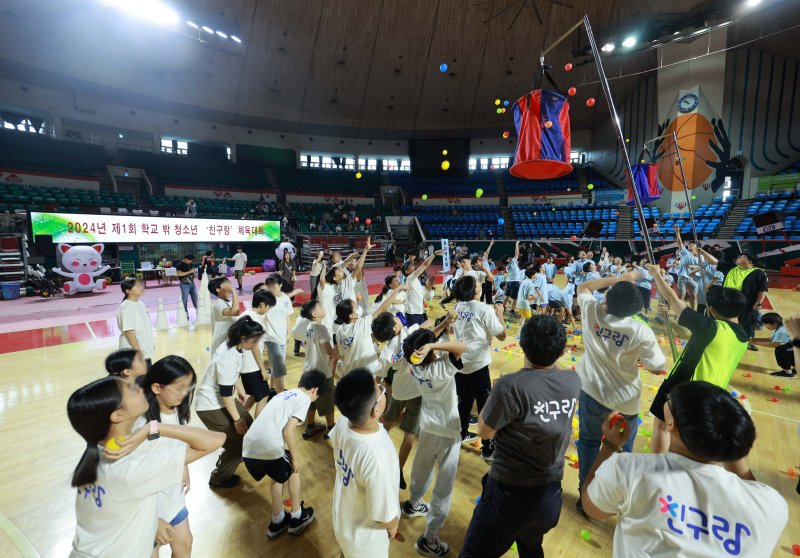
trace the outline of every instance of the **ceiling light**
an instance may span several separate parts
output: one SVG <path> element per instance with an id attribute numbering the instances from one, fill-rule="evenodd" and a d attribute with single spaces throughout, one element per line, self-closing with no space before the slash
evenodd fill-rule
<path id="1" fill-rule="evenodd" d="M 170 7 L 159 0 L 99 0 L 104 4 L 108 6 L 119 10 L 133 17 L 150 21 L 152 23 L 160 25 L 176 25 L 179 21 L 178 14 Z"/>
<path id="2" fill-rule="evenodd" d="M 760 4 L 761 2 L 761 0 L 747 0 L 746 4 L 747 4 L 748 7 L 754 7 Z"/>
<path id="3" fill-rule="evenodd" d="M 241 39 L 234 35 L 230 35 L 232 36 L 230 38 L 235 42 L 240 44 L 242 43 Z"/>
<path id="4" fill-rule="evenodd" d="M 612 52 L 615 48 L 615 44 L 613 43 L 607 43 L 601 47 L 601 51 L 606 52 Z"/>
<path id="5" fill-rule="evenodd" d="M 636 38 L 631 36 L 626 38 L 625 39 L 622 43 L 622 46 L 628 48 L 633 47 L 636 43 Z"/>
<path id="6" fill-rule="evenodd" d="M 216 31 L 216 34 L 222 38 L 225 39 L 229 38 L 228 37 L 228 35 L 221 31 Z"/>
<path id="7" fill-rule="evenodd" d="M 198 29 L 199 27 L 197 24 L 191 21 L 186 21 L 186 24 L 191 27 L 195 29 Z"/>
<path id="8" fill-rule="evenodd" d="M 210 34 L 214 34 L 214 30 L 207 26 L 202 26 L 202 30 Z"/>
<path id="9" fill-rule="evenodd" d="M 677 31 L 673 32 L 673 35 L 679 35 L 680 33 L 680 31 Z"/>

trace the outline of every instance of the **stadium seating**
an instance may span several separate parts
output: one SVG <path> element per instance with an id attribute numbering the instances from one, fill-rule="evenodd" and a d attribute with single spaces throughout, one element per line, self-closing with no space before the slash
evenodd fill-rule
<path id="1" fill-rule="evenodd" d="M 379 192 L 381 177 L 375 172 L 361 171 L 361 179 L 356 178 L 355 171 L 326 169 L 306 168 L 308 169 L 276 169 L 272 170 L 279 187 L 283 190 L 289 192 L 311 193 L 341 197 L 349 195 L 362 195 L 373 196 Z"/>
<path id="2" fill-rule="evenodd" d="M 217 161 L 181 155 L 155 153 L 127 150 L 119 150 L 119 155 L 126 166 L 144 169 L 148 176 L 154 178 L 162 185 L 186 185 L 207 188 L 233 188 L 257 190 L 264 190 L 268 185 L 265 171 L 258 167 L 234 164 L 228 161 Z"/>
<path id="3" fill-rule="evenodd" d="M 783 239 L 787 236 L 792 240 L 800 240 L 800 221 L 796 218 L 800 211 L 800 197 L 793 190 L 783 192 L 761 193 L 756 196 L 756 200 L 749 206 L 745 216 L 737 228 L 734 239 L 740 240 L 766 238 Z M 773 233 L 759 236 L 756 231 L 756 227 L 753 217 L 759 214 L 768 212 L 775 211 L 784 215 L 785 230 L 777 231 Z"/>
<path id="4" fill-rule="evenodd" d="M 603 222 L 600 239 L 615 239 L 617 230 L 617 204 L 603 203 L 567 205 L 554 206 L 547 204 L 531 204 L 515 205 L 511 207 L 517 235 L 520 239 L 533 238 L 570 238 L 574 235 L 581 238 L 588 221 L 595 220 Z"/>
<path id="5" fill-rule="evenodd" d="M 718 231 L 733 206 L 730 201 L 722 202 L 722 198 L 715 198 L 712 204 L 706 204 L 694 209 L 696 231 L 699 239 L 712 239 Z M 644 218 L 655 218 L 660 231 L 654 236 L 660 239 L 675 239 L 674 228 L 677 224 L 680 228 L 681 235 L 686 238 L 690 238 L 692 231 L 690 215 L 689 211 L 660 214 L 658 208 L 651 208 L 647 206 L 643 208 Z M 633 219 L 633 232 L 635 238 L 641 238 L 641 232 L 636 210 L 634 208 Z"/>
<path id="6" fill-rule="evenodd" d="M 0 168 L 71 176 L 92 177 L 94 171 L 103 170 L 112 158 L 101 146 L 69 141 L 56 140 L 45 136 L 2 129 L 0 133 Z"/>
<path id="7" fill-rule="evenodd" d="M 255 219 L 257 217 L 252 213 L 258 202 L 251 200 L 195 197 L 198 218 L 215 218 L 238 219 L 246 215 Z M 189 197 L 183 196 L 151 196 L 150 201 L 151 206 L 162 214 L 169 213 L 176 215 L 184 215 L 185 207 Z M 281 219 L 276 210 L 265 214 L 262 218 L 266 220 L 276 220 Z"/>
<path id="8" fill-rule="evenodd" d="M 333 204 L 309 203 L 293 203 L 291 206 L 292 216 L 297 219 L 300 232 L 312 234 L 321 234 L 335 231 L 337 226 L 335 222 L 329 223 L 329 230 L 325 231 L 318 226 L 327 212 L 333 218 Z M 375 215 L 387 215 L 392 213 L 391 207 L 385 206 L 356 206 L 356 216 L 359 220 L 354 232 L 372 232 L 378 230 L 383 231 L 383 225 L 376 222 Z M 347 232 L 347 223 L 338 223 L 343 232 Z M 367 218 L 373 221 L 371 225 L 366 224 Z"/>
<path id="9" fill-rule="evenodd" d="M 472 205 L 455 207 L 451 206 L 410 206 L 406 205 L 401 208 L 403 215 L 415 215 L 426 232 L 428 237 L 432 239 L 444 238 L 473 239 L 482 236 L 489 238 L 500 239 L 504 237 L 503 226 L 497 222 L 501 218 L 500 205 Z"/>
<path id="10" fill-rule="evenodd" d="M 546 180 L 528 180 L 515 177 L 507 173 L 503 175 L 503 180 L 508 196 L 534 194 L 560 194 L 579 191 L 579 185 L 576 171 L 572 171 L 571 173 L 561 178 Z"/>
<path id="11" fill-rule="evenodd" d="M 435 196 L 474 197 L 478 188 L 483 189 L 483 196 L 497 196 L 496 174 L 492 172 L 473 172 L 467 177 L 449 177 L 421 178 L 408 175 L 397 175 L 391 177 L 391 184 L 400 186 L 412 197 L 419 197 L 424 194 Z"/>
<path id="12" fill-rule="evenodd" d="M 25 209 L 29 211 L 55 211 L 75 213 L 90 213 L 97 212 L 100 207 L 133 209 L 139 206 L 138 202 L 129 195 L 123 193 L 73 189 L 30 185 L 0 184 L 0 211 L 13 211 L 17 209 Z"/>

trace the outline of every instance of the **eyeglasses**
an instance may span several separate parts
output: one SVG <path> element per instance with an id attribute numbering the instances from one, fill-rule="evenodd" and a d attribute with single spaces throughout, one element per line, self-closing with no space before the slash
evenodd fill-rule
<path id="1" fill-rule="evenodd" d="M 387 391 L 385 386 L 381 385 L 379 385 L 381 392 L 380 396 L 378 397 L 372 407 L 373 412 L 376 408 L 381 399 L 385 396 L 386 392 Z"/>
<path id="2" fill-rule="evenodd" d="M 190 393 L 192 388 L 191 387 L 180 390 L 173 388 L 172 389 L 169 385 L 157 384 L 162 388 L 169 391 L 175 395 L 184 397 Z"/>

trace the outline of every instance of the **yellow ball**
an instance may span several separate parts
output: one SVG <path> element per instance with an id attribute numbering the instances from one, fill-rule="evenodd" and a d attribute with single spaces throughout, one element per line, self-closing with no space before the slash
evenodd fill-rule
<path id="1" fill-rule="evenodd" d="M 117 439 L 115 438 L 110 438 L 105 445 L 105 448 L 111 450 L 120 450 L 121 446 L 117 443 Z M 124 441 L 126 437 L 119 437 L 120 441 Z"/>
<path id="2" fill-rule="evenodd" d="M 500 105 L 501 101 L 499 98 L 497 99 L 495 99 L 495 105 Z"/>
<path id="3" fill-rule="evenodd" d="M 361 179 L 362 178 L 362 174 L 361 172 L 357 172 L 355 175 L 356 180 L 357 179 Z"/>
<path id="4" fill-rule="evenodd" d="M 445 149 L 442 151 L 442 155 L 444 156 L 447 156 L 448 152 L 447 149 Z"/>
<path id="5" fill-rule="evenodd" d="M 420 358 L 414 355 L 413 354 L 410 358 L 410 362 L 415 365 L 417 365 L 421 363 L 422 361 Z"/>
<path id="6" fill-rule="evenodd" d="M 441 166 L 442 170 L 446 171 L 447 170 L 450 168 L 450 164 L 448 160 L 444 160 L 441 164 Z"/>
<path id="7" fill-rule="evenodd" d="M 427 200 L 428 198 L 427 194 L 423 194 L 422 196 L 422 200 Z"/>

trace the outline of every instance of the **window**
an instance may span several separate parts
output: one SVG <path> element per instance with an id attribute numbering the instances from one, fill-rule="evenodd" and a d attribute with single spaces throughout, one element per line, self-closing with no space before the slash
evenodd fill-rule
<path id="1" fill-rule="evenodd" d="M 348 170 L 355 170 L 355 161 L 354 157 L 349 157 L 345 158 L 345 163 L 344 168 Z"/>
<path id="2" fill-rule="evenodd" d="M 473 158 L 470 158 L 469 161 L 469 170 L 471 171 L 475 171 L 477 168 L 477 159 Z"/>
<path id="3" fill-rule="evenodd" d="M 571 151 L 570 156 L 570 163 L 575 164 L 580 164 L 581 162 L 582 157 L 582 153 L 581 153 L 577 151 Z"/>
<path id="4" fill-rule="evenodd" d="M 226 147 L 226 152 L 227 158 L 230 162 L 231 158 L 231 149 L 230 147 Z"/>
<path id="5" fill-rule="evenodd" d="M 494 171 L 498 171 L 506 169 L 510 166 L 511 158 L 509 155 L 501 154 L 503 155 L 490 155 L 478 158 L 469 158 L 469 171 L 486 171 L 490 170 Z"/>
<path id="6" fill-rule="evenodd" d="M 173 153 L 173 140 L 161 138 L 161 152 L 164 153 L 169 153 L 169 154 Z"/>
<path id="7" fill-rule="evenodd" d="M 320 167 L 320 157 L 318 156 L 310 156 L 309 159 L 309 167 L 318 168 Z"/>
<path id="8" fill-rule="evenodd" d="M 188 153 L 188 142 L 179 140 L 175 142 L 177 147 L 176 149 L 176 153 L 180 155 L 187 155 Z"/>
<path id="9" fill-rule="evenodd" d="M 723 202 L 727 201 L 728 199 L 732 197 L 731 184 L 732 186 L 731 178 L 726 176 L 724 179 L 723 188 Z"/>
<path id="10" fill-rule="evenodd" d="M 401 161 L 400 167 L 400 171 L 402 172 L 406 172 L 410 173 L 411 171 L 410 159 L 405 159 Z"/>
<path id="11" fill-rule="evenodd" d="M 355 170 L 355 159 L 352 155 L 344 154 L 314 154 L 306 152 L 301 152 L 300 159 L 300 168 L 320 168 L 338 170 L 346 169 L 351 170 Z"/>
<path id="12" fill-rule="evenodd" d="M 384 159 L 382 161 L 382 170 L 389 172 L 410 172 L 410 161 L 408 158 L 396 157 Z"/>

